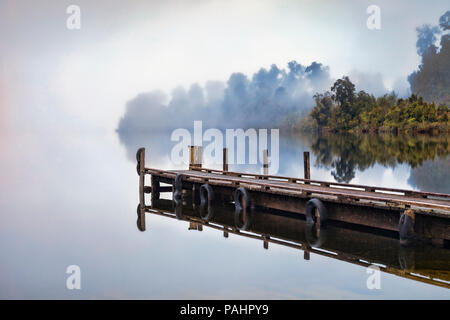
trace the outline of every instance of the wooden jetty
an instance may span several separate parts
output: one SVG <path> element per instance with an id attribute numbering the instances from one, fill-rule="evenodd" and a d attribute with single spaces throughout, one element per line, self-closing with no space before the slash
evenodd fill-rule
<path id="1" fill-rule="evenodd" d="M 150 206 L 146 207 L 145 212 L 168 218 L 181 220 L 189 223 L 189 230 L 196 230 L 201 231 L 205 228 L 210 228 L 222 232 L 225 238 L 234 235 L 261 241 L 264 249 L 269 249 L 269 244 L 278 245 L 301 250 L 305 260 L 311 260 L 311 253 L 365 267 L 376 265 L 383 272 L 425 283 L 450 289 L 450 250 L 426 244 L 415 246 L 400 246 L 395 236 L 391 234 L 379 234 L 365 230 L 353 225 L 338 225 L 331 223 L 327 226 L 326 231 L 321 233 L 319 239 L 312 239 L 308 231 L 308 227 L 305 220 L 298 216 L 293 214 L 282 215 L 265 211 L 256 211 L 250 227 L 246 230 L 241 230 L 235 223 L 233 216 L 233 206 L 229 205 L 216 206 L 214 216 L 209 219 L 203 217 L 199 206 L 187 202 L 177 209 L 172 200 L 158 199 Z"/>
<path id="2" fill-rule="evenodd" d="M 264 164 L 265 174 L 242 173 L 229 171 L 226 157 L 228 153 L 225 148 L 223 170 L 216 170 L 201 167 L 201 147 L 190 147 L 190 164 L 188 170 L 163 170 L 145 167 L 145 148 L 140 148 L 137 153 L 138 171 L 140 178 L 140 205 L 142 216 L 141 223 L 145 224 L 145 193 L 151 193 L 152 201 L 159 198 L 161 192 L 172 192 L 175 202 L 184 197 L 191 197 L 196 202 L 210 207 L 214 201 L 235 203 L 236 213 L 243 220 L 250 220 L 254 208 L 267 208 L 304 215 L 308 223 L 319 229 L 326 226 L 328 221 L 334 221 L 397 232 L 402 243 L 418 240 L 424 240 L 440 246 L 448 246 L 450 239 L 450 195 L 446 194 L 361 185 L 337 183 L 310 179 L 309 152 L 304 153 L 304 178 L 276 176 L 267 174 L 266 159 Z M 145 186 L 145 175 L 151 175 L 151 186 Z"/>

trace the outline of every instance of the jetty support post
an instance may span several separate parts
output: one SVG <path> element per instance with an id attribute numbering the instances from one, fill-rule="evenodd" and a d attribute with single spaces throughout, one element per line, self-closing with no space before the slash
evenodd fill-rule
<path id="1" fill-rule="evenodd" d="M 223 171 L 225 172 L 229 170 L 228 167 L 228 148 L 223 148 Z"/>
<path id="2" fill-rule="evenodd" d="M 139 154 L 139 193 L 140 223 L 142 230 L 145 230 L 145 148 L 142 148 L 141 152 Z"/>
<path id="3" fill-rule="evenodd" d="M 304 251 L 304 260 L 308 260 L 309 262 L 310 258 L 310 248 L 306 247 Z"/>
<path id="4" fill-rule="evenodd" d="M 190 149 L 189 164 L 189 170 L 191 170 L 193 168 L 201 168 L 202 166 L 202 147 L 200 146 L 190 146 L 189 149 Z"/>
<path id="5" fill-rule="evenodd" d="M 268 169 L 269 169 L 268 160 L 268 149 L 264 149 L 263 152 L 263 173 L 264 175 L 268 175 L 269 174 Z"/>
<path id="6" fill-rule="evenodd" d="M 303 154 L 304 166 L 304 179 L 306 180 L 310 180 L 310 153 L 307 151 L 306 150 Z M 310 183 L 305 181 L 305 184 L 309 184 Z"/>
<path id="7" fill-rule="evenodd" d="M 189 170 L 191 170 L 195 168 L 201 168 L 202 166 L 202 147 L 200 146 L 189 146 Z M 198 186 L 194 183 L 193 185 L 191 194 L 193 205 L 199 201 L 199 193 Z"/>
<path id="8" fill-rule="evenodd" d="M 268 250 L 269 246 L 269 244 L 268 239 L 271 237 L 267 236 L 263 236 L 263 248 L 267 250 Z"/>

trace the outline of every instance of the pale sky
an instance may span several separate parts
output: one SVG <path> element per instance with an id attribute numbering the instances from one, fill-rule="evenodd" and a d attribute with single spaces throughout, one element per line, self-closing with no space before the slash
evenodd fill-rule
<path id="1" fill-rule="evenodd" d="M 419 60 L 415 47 L 417 26 L 427 23 L 436 25 L 440 16 L 449 8 L 448 1 L 319 1 L 117 1 L 24 1 L 1 0 L 0 5 L 0 96 L 2 127 L 12 129 L 65 130 L 72 126 L 78 130 L 96 129 L 107 130 L 115 129 L 128 101 L 140 93 L 158 89 L 169 92 L 178 85 L 187 86 L 193 83 L 203 84 L 209 80 L 226 81 L 232 72 L 243 72 L 249 77 L 261 67 L 268 68 L 274 63 L 284 68 L 291 59 L 308 66 L 313 60 L 328 66 L 334 78 L 349 74 L 369 82 L 380 81 L 389 89 L 408 88 L 406 77 L 417 67 Z M 381 10 L 381 30 L 370 30 L 365 26 L 368 15 L 365 11 L 369 5 L 378 5 Z M 66 29 L 67 8 L 72 3 L 81 8 L 81 30 Z"/>

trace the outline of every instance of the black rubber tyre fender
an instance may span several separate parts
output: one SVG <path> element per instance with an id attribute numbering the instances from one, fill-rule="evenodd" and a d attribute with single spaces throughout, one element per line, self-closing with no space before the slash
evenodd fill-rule
<path id="1" fill-rule="evenodd" d="M 137 222 L 136 220 L 138 230 L 142 232 L 146 230 L 141 227 L 141 217 L 140 208 L 140 204 L 138 204 L 137 207 Z"/>
<path id="2" fill-rule="evenodd" d="M 139 148 L 136 153 L 136 155 L 137 167 L 136 165 L 137 174 L 140 175 L 140 156 L 142 152 L 145 149 L 143 148 Z"/>
<path id="3" fill-rule="evenodd" d="M 323 227 L 317 228 L 317 224 L 306 224 L 305 227 L 305 237 L 308 244 L 312 247 L 319 248 L 325 243 L 327 238 L 327 234 L 326 227 L 321 226 Z"/>
<path id="4" fill-rule="evenodd" d="M 412 210 L 407 210 L 400 215 L 399 224 L 398 230 L 399 232 L 400 243 L 403 245 L 407 245 L 413 240 L 414 230 L 414 214 Z"/>
<path id="5" fill-rule="evenodd" d="M 176 191 L 180 191 L 181 193 L 182 189 L 182 183 L 183 175 L 179 173 L 176 177 L 174 181 L 174 188 Z"/>
<path id="6" fill-rule="evenodd" d="M 139 218 L 140 214 L 140 204 L 138 204 L 137 207 L 137 215 Z"/>
<path id="7" fill-rule="evenodd" d="M 137 223 L 137 227 L 139 231 L 143 232 L 146 230 L 142 228 L 141 225 L 141 217 L 138 217 L 136 223 Z"/>
<path id="8" fill-rule="evenodd" d="M 214 193 L 212 187 L 208 184 L 202 184 L 199 191 L 200 195 L 200 214 L 201 218 L 207 221 L 208 221 L 212 218 L 214 214 L 214 210 L 213 206 L 214 202 Z"/>
<path id="9" fill-rule="evenodd" d="M 212 188 L 211 185 L 207 184 L 203 184 L 200 188 L 200 199 L 201 205 L 207 205 L 209 206 L 213 204 L 214 200 L 214 193 Z"/>
<path id="10" fill-rule="evenodd" d="M 174 200 L 175 204 L 175 208 L 174 209 L 176 217 L 179 220 L 183 220 L 182 207 L 182 203 L 181 199 L 177 200 Z"/>
<path id="11" fill-rule="evenodd" d="M 142 152 L 145 148 L 142 147 L 138 149 L 136 153 L 136 161 L 140 162 L 140 156 Z"/>
<path id="12" fill-rule="evenodd" d="M 399 246 L 398 257 L 400 268 L 406 271 L 412 271 L 414 268 L 414 251 L 412 247 Z"/>
<path id="13" fill-rule="evenodd" d="M 178 173 L 174 181 L 174 201 L 180 201 L 181 203 L 182 191 L 182 181 L 183 175 Z"/>
<path id="14" fill-rule="evenodd" d="M 326 225 L 328 219 L 327 215 L 327 211 L 325 205 L 319 199 L 315 198 L 309 200 L 306 204 L 306 224 L 308 225 L 312 225 L 317 224 L 318 221 L 319 223 L 319 228 Z M 316 216 L 316 212 L 318 213 L 319 217 Z"/>
<path id="15" fill-rule="evenodd" d="M 200 216 L 203 220 L 208 221 L 210 221 L 214 216 L 215 211 L 213 206 L 204 205 L 200 204 Z"/>
<path id="16" fill-rule="evenodd" d="M 252 217 L 251 202 L 250 196 L 246 189 L 242 187 L 236 189 L 234 196 L 235 206 L 234 221 L 237 228 L 241 230 L 247 230 L 251 224 Z M 246 220 L 241 223 L 240 215 L 246 215 Z"/>
<path id="17" fill-rule="evenodd" d="M 235 190 L 234 197 L 236 211 L 239 210 L 243 210 L 244 206 L 249 211 L 251 205 L 251 201 L 250 196 L 248 192 L 245 188 L 241 187 Z"/>

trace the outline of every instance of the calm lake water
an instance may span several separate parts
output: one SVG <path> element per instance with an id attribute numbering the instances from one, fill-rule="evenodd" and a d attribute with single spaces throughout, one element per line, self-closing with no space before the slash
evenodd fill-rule
<path id="1" fill-rule="evenodd" d="M 112 133 L 45 135 L 11 135 L 2 137 L 0 167 L 2 174 L 1 185 L 0 298 L 51 298 L 74 299 L 84 298 L 189 299 L 217 298 L 296 299 L 404 299 L 427 298 L 450 299 L 450 290 L 387 273 L 381 273 L 381 290 L 369 290 L 365 284 L 369 276 L 365 267 L 311 251 L 309 260 L 305 260 L 303 251 L 281 244 L 270 243 L 268 250 L 264 249 L 262 241 L 233 234 L 225 238 L 222 231 L 204 226 L 202 232 L 189 230 L 190 222 L 147 212 L 147 230 L 141 233 L 136 227 L 136 207 L 139 200 L 135 156 L 137 147 L 147 147 L 147 166 L 167 169 L 186 167 L 170 163 L 170 151 L 174 144 L 167 135 L 122 135 Z M 303 177 L 302 151 L 311 151 L 311 178 L 316 179 L 450 193 L 450 176 L 449 138 L 409 137 L 302 136 L 296 137 L 282 135 L 280 141 L 280 166 L 278 174 Z M 402 250 L 396 241 L 386 237 L 335 230 L 329 236 L 333 249 L 351 255 L 370 258 L 400 270 L 410 264 L 411 255 L 416 269 L 449 275 L 450 271 L 448 251 L 425 247 Z M 303 236 L 302 221 L 294 218 L 268 215 L 279 228 L 271 230 L 271 224 L 260 222 L 253 231 L 289 238 L 293 244 Z M 77 264 L 81 269 L 81 290 L 66 290 L 66 267 Z M 260 165 L 236 166 L 229 170 L 260 172 Z M 226 207 L 218 223 L 229 224 Z M 365 239 L 366 247 L 351 239 Z M 188 206 L 183 213 L 190 215 Z"/>

